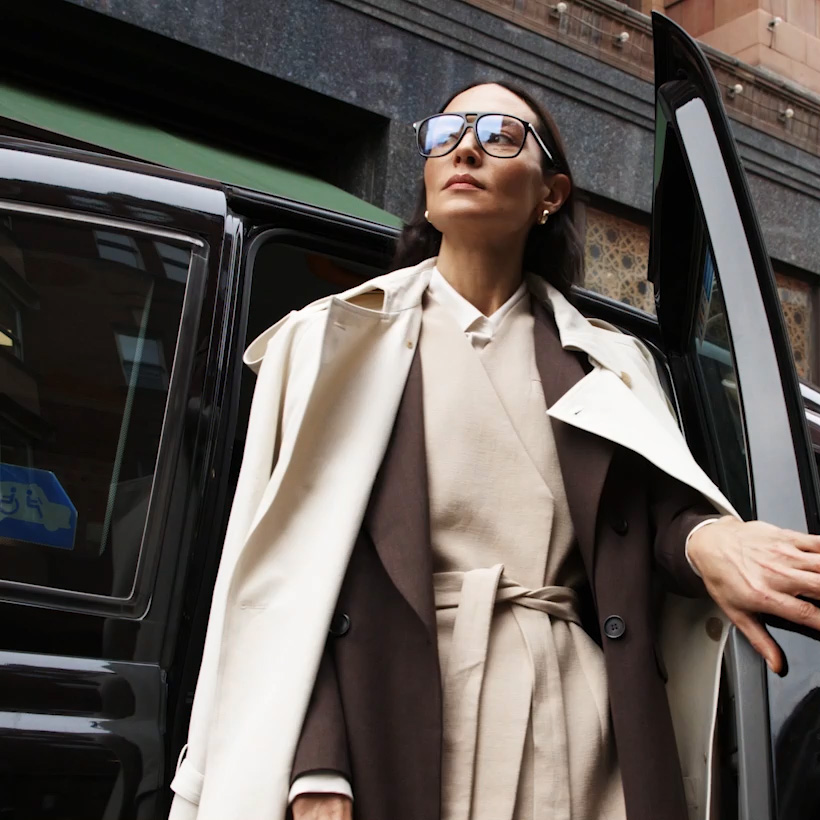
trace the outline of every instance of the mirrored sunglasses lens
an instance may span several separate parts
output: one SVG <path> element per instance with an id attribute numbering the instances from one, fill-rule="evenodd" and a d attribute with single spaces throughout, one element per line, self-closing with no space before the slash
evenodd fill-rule
<path id="1" fill-rule="evenodd" d="M 520 150 L 524 143 L 526 132 L 525 126 L 519 120 L 501 115 L 484 115 L 476 121 L 476 131 L 479 141 L 486 152 L 493 156 L 502 157 L 514 155 Z"/>
<path id="2" fill-rule="evenodd" d="M 418 132 L 419 149 L 423 156 L 433 157 L 446 154 L 458 140 L 463 127 L 463 120 L 460 116 L 446 115 L 431 117 L 421 125 Z"/>

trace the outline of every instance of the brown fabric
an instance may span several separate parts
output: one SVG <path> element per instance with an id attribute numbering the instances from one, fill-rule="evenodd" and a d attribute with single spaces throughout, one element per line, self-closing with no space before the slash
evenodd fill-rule
<path id="1" fill-rule="evenodd" d="M 390 443 L 371 496 L 371 503 L 340 593 L 337 611 L 350 617 L 350 630 L 329 642 L 338 681 L 340 710 L 326 706 L 335 700 L 317 696 L 306 721 L 292 777 L 308 773 L 298 761 L 311 760 L 311 768 L 346 772 L 337 752 L 342 735 L 346 735 L 356 820 L 440 820 L 442 712 L 433 591 L 420 361 L 417 355 L 412 365 Z M 665 476 L 638 456 L 583 431 L 556 422 L 554 433 L 573 523 L 593 593 L 599 629 L 612 614 L 623 618 L 627 630 L 619 640 L 603 638 L 613 723 L 629 820 L 687 820 L 686 805 L 662 674 L 662 661 L 656 652 L 653 578 L 658 576 L 678 591 L 702 595 L 703 586 L 684 558 L 684 539 L 694 524 L 715 512 L 697 493 Z M 562 348 L 549 311 L 534 304 L 536 359 L 548 407 L 584 375 L 580 358 Z"/>
<path id="2" fill-rule="evenodd" d="M 333 771 L 349 779 L 351 778 L 347 736 L 333 654 L 326 650 L 323 654 L 302 731 L 293 767 L 303 774 Z"/>

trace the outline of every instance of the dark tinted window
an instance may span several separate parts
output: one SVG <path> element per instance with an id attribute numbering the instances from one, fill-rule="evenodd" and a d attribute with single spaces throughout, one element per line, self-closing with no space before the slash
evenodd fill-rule
<path id="1" fill-rule="evenodd" d="M 701 285 L 695 324 L 693 361 L 702 387 L 703 411 L 706 417 L 706 429 L 710 435 L 719 484 L 738 511 L 746 518 L 751 517 L 751 508 L 746 447 L 741 406 L 731 340 L 719 275 L 716 269 L 711 248 L 707 245 L 703 251 Z"/>
<path id="2" fill-rule="evenodd" d="M 183 243 L 108 226 L 0 211 L 0 570 L 2 579 L 82 592 L 127 597 L 133 585 L 150 496 L 191 252 Z"/>

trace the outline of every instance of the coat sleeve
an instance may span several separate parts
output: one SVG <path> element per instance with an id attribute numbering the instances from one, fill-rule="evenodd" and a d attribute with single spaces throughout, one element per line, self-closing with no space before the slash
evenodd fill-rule
<path id="1" fill-rule="evenodd" d="M 671 592 L 690 597 L 705 597 L 707 593 L 701 578 L 693 569 L 686 556 L 686 541 L 693 528 L 703 521 L 721 517 L 721 513 L 695 489 L 677 480 L 650 464 L 647 479 L 651 520 L 653 527 L 653 549 L 655 563 L 665 587 Z M 640 364 L 648 375 L 658 397 L 663 400 L 671 422 L 677 427 L 678 423 L 673 407 L 662 385 L 653 356 L 640 340 L 632 339 L 640 355 Z M 664 412 L 658 407 L 658 412 Z"/>
<path id="2" fill-rule="evenodd" d="M 706 595 L 706 589 L 701 579 L 689 564 L 685 551 L 687 537 L 694 527 L 705 520 L 716 518 L 721 515 L 700 493 L 651 465 L 648 479 L 649 509 L 653 532 L 653 549 L 655 564 L 667 589 L 672 592 L 691 597 L 701 597 Z"/>
<path id="3" fill-rule="evenodd" d="M 175 792 L 169 820 L 195 820 L 205 779 L 209 731 L 216 706 L 218 669 L 224 619 L 231 580 L 244 543 L 244 539 L 277 458 L 277 448 L 281 433 L 279 422 L 281 417 L 290 356 L 296 342 L 296 331 L 292 313 L 252 343 L 245 357 L 245 363 L 258 374 L 250 412 L 246 443 L 213 593 L 204 649 L 192 710 L 187 742 L 181 753 L 171 788 Z"/>
<path id="4" fill-rule="evenodd" d="M 324 651 L 296 750 L 292 771 L 291 783 L 304 775 L 316 773 L 331 773 L 339 775 L 351 781 L 347 736 L 334 660 L 329 644 Z"/>

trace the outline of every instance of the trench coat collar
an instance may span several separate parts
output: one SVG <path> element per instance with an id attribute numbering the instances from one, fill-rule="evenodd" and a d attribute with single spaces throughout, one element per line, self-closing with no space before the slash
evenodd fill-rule
<path id="1" fill-rule="evenodd" d="M 372 309 L 372 296 L 380 292 L 383 300 L 373 313 L 380 313 L 387 320 L 406 310 L 420 308 L 423 296 L 429 284 L 438 257 L 431 257 L 413 266 L 393 271 L 369 280 L 343 293 L 322 298 L 301 309 L 301 315 L 327 310 L 335 301 L 366 305 Z M 563 349 L 584 351 L 594 362 L 619 374 L 620 372 L 612 358 L 607 342 L 600 332 L 600 327 L 610 327 L 604 323 L 586 318 L 554 287 L 541 277 L 528 274 L 526 280 L 534 303 L 542 305 L 552 314 Z M 244 361 L 254 372 L 258 371 L 267 346 L 273 336 L 288 322 L 288 315 L 254 340 L 245 352 Z"/>
<path id="2" fill-rule="evenodd" d="M 620 375 L 620 369 L 613 358 L 609 340 L 601 333 L 602 329 L 615 330 L 607 323 L 585 317 L 561 292 L 540 276 L 526 274 L 525 279 L 535 305 L 539 305 L 551 315 L 562 347 L 567 350 L 582 351 L 595 363 Z M 414 266 L 377 277 L 338 297 L 354 303 L 367 292 L 380 291 L 384 293 L 382 311 L 387 316 L 420 306 L 438 258 L 432 257 Z"/>

